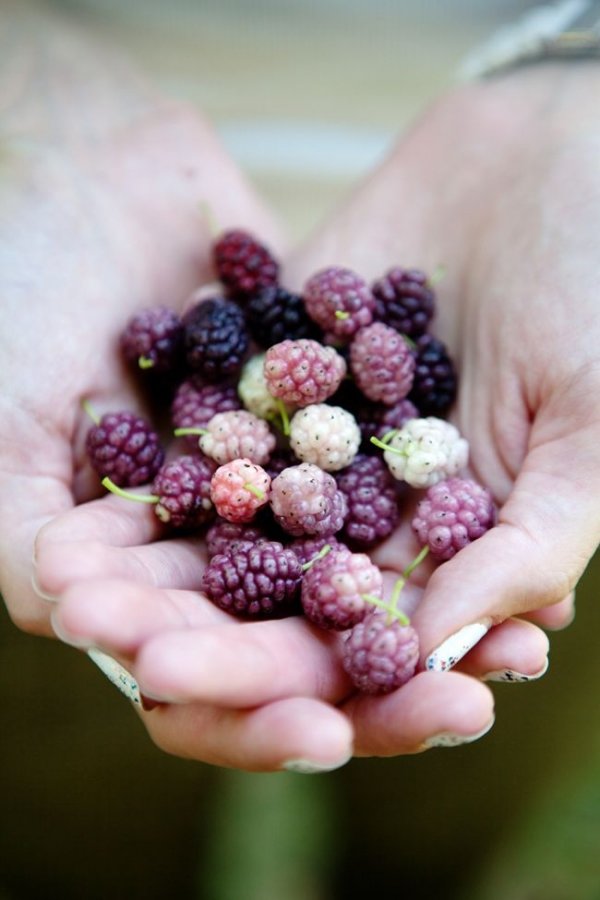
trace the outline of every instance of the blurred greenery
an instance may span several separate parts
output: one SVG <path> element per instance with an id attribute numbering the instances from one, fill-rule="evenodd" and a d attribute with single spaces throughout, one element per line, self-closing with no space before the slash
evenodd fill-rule
<path id="1" fill-rule="evenodd" d="M 539 683 L 496 685 L 497 717 L 496 727 L 477 744 L 391 760 L 357 760 L 331 775 L 257 775 L 220 770 L 166 756 L 152 746 L 130 706 L 81 653 L 56 643 L 19 634 L 3 612 L 0 621 L 0 686 L 2 722 L 0 753 L 0 900 L 37 900 L 51 892 L 65 900 L 105 898 L 203 900 L 352 900 L 370 893 L 384 900 L 402 895 L 414 900 L 443 894 L 453 900 L 600 900 L 600 718 L 596 715 L 599 677 L 595 647 L 600 629 L 600 608 L 595 601 L 600 585 L 600 565 L 597 557 L 579 586 L 577 620 L 569 630 L 552 635 L 551 669 Z"/>

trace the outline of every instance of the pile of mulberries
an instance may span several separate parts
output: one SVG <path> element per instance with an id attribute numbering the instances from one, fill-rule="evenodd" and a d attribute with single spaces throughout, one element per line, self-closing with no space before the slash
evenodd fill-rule
<path id="1" fill-rule="evenodd" d="M 488 489 L 467 477 L 468 443 L 445 418 L 456 397 L 457 378 L 451 355 L 441 340 L 430 331 L 438 302 L 430 278 L 418 269 L 394 266 L 370 284 L 361 274 L 335 264 L 312 274 L 300 293 L 281 283 L 279 262 L 270 249 L 245 230 L 224 231 L 213 243 L 216 291 L 191 304 L 183 315 L 165 306 L 143 309 L 124 324 L 118 345 L 123 358 L 147 393 L 150 408 L 156 408 L 157 396 L 170 398 L 160 411 L 169 424 L 166 429 L 130 410 L 105 411 L 100 417 L 86 402 L 85 407 L 94 420 L 87 437 L 89 461 L 108 491 L 150 504 L 164 533 L 187 531 L 203 537 L 209 559 L 201 577 L 204 596 L 232 615 L 247 620 L 302 614 L 315 627 L 343 633 L 339 663 L 360 692 L 383 693 L 396 689 L 415 674 L 419 652 L 418 636 L 398 606 L 400 580 L 390 599 L 385 597 L 382 574 L 368 554 L 395 534 L 414 495 L 418 500 L 412 524 L 417 559 L 427 552 L 440 565 L 496 524 L 496 509 Z"/>

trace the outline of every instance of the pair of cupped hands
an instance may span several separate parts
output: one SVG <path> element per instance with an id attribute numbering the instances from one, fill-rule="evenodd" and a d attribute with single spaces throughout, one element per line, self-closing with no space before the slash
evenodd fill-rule
<path id="1" fill-rule="evenodd" d="M 584 64 L 533 69 L 450 91 L 421 116 L 384 161 L 303 245 L 290 252 L 272 218 L 197 113 L 161 102 L 91 141 L 75 123 L 50 142 L 17 139 L 7 147 L 0 171 L 0 280 L 4 305 L 0 445 L 0 588 L 15 624 L 31 633 L 55 635 L 82 649 L 98 648 L 121 662 L 158 706 L 138 710 L 153 741 L 168 752 L 214 764 L 252 770 L 328 770 L 355 756 L 390 756 L 475 739 L 493 723 L 493 695 L 485 680 L 538 678 L 547 668 L 548 630 L 565 626 L 574 617 L 573 590 L 597 546 L 600 533 L 600 272 L 597 261 L 600 218 L 599 130 L 589 79 L 597 72 Z M 421 670 L 404 687 L 384 697 L 358 696 L 352 691 L 332 648 L 339 638 L 315 629 L 301 618 L 241 624 L 216 608 L 198 592 L 205 556 L 197 537 L 166 536 L 150 508 L 104 493 L 85 458 L 86 398 L 98 413 L 129 408 L 144 413 L 144 394 L 119 357 L 118 337 L 130 315 L 155 303 L 183 310 L 194 289 L 214 278 L 210 254 L 212 236 L 201 206 L 207 205 L 221 226 L 248 228 L 283 259 L 283 282 L 293 289 L 324 265 L 347 265 L 370 280 L 394 265 L 445 269 L 433 331 L 446 343 L 459 369 L 459 397 L 450 418 L 469 441 L 471 475 L 490 488 L 499 507 L 499 525 L 443 565 L 421 564 L 402 593 L 422 646 Z M 397 532 L 371 555 L 384 572 L 389 588 L 418 551 L 407 511 Z M 425 661 L 449 640 L 457 656 L 474 644 L 450 671 L 429 670 Z"/>

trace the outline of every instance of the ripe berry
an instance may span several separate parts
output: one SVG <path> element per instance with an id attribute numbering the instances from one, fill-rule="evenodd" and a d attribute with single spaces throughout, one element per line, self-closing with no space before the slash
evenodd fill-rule
<path id="1" fill-rule="evenodd" d="M 398 485 L 381 457 L 358 454 L 348 468 L 344 469 L 335 476 L 338 487 L 346 497 L 348 509 L 343 528 L 342 535 L 351 545 L 366 549 L 374 546 L 390 535 L 399 521 Z"/>
<path id="2" fill-rule="evenodd" d="M 253 544 L 245 543 L 232 552 L 214 555 L 203 574 L 201 587 L 211 601 L 221 608 L 235 615 L 247 618 L 273 618 L 294 613 L 298 608 L 298 599 L 302 573 L 302 567 L 296 555 L 292 550 L 284 548 L 279 542 L 267 541 Z"/>
<path id="3" fill-rule="evenodd" d="M 183 325 L 178 315 L 172 310 L 163 306 L 143 310 L 132 317 L 121 335 L 120 343 L 123 354 L 126 359 L 144 369 L 152 369 L 156 372 L 165 372 L 174 369 L 179 362 L 182 355 L 183 343 Z"/>
<path id="4" fill-rule="evenodd" d="M 249 339 L 242 310 L 233 302 L 217 298 L 210 298 L 201 301 L 190 309 L 183 318 L 186 359 L 190 368 L 201 374 L 207 381 L 216 382 L 222 381 L 239 373 L 249 345 Z"/>
<path id="5" fill-rule="evenodd" d="M 250 297 L 245 304 L 246 320 L 251 336 L 261 347 L 266 348 L 286 340 L 295 340 L 306 338 L 318 340 L 321 336 L 320 329 L 307 313 L 302 296 L 291 292 L 280 286 L 274 285 L 264 288 Z"/>
<path id="6" fill-rule="evenodd" d="M 383 593 L 383 582 L 380 570 L 372 564 L 368 556 L 362 553 L 353 553 L 341 544 L 330 550 L 327 554 L 313 563 L 304 573 L 301 590 L 301 601 L 305 615 L 315 624 L 322 628 L 336 630 L 345 630 L 359 623 L 373 606 L 362 595 L 368 594 L 381 598 Z"/>
<path id="7" fill-rule="evenodd" d="M 175 429 L 205 429 L 212 418 L 218 413 L 240 409 L 241 405 L 235 386 L 230 385 L 206 384 L 196 375 L 192 375 L 181 383 L 177 389 L 171 405 L 171 420 Z M 188 435 L 184 438 L 189 447 L 198 450 L 198 435 Z"/>
<path id="8" fill-rule="evenodd" d="M 396 479 L 405 481 L 414 488 L 426 488 L 457 474 L 466 466 L 468 458 L 468 443 L 451 423 L 434 417 L 428 417 L 410 420 L 383 445 L 385 462 Z"/>
<path id="9" fill-rule="evenodd" d="M 277 284 L 279 265 L 269 249 L 259 242 L 252 234 L 240 229 L 225 231 L 213 246 L 214 262 L 219 278 L 234 297 L 242 298 L 252 294 L 261 289 Z"/>
<path id="10" fill-rule="evenodd" d="M 415 365 L 414 356 L 408 344 L 400 334 L 380 321 L 359 330 L 350 347 L 350 366 L 357 385 L 364 395 L 370 399 L 391 406 L 406 397 L 412 387 Z"/>
<path id="11" fill-rule="evenodd" d="M 223 518 L 235 523 L 242 523 L 252 521 L 257 510 L 268 502 L 268 496 L 270 485 L 270 478 L 264 469 L 245 458 L 239 458 L 219 467 L 211 478 L 210 495 L 218 514 Z"/>
<path id="12" fill-rule="evenodd" d="M 176 527 L 194 528 L 204 525 L 214 517 L 215 509 L 210 497 L 211 480 L 215 470 L 214 464 L 207 459 L 199 456 L 182 456 L 162 466 L 155 478 L 152 487 L 152 493 L 159 498 L 154 510 L 159 519 Z"/>
<path id="13" fill-rule="evenodd" d="M 350 339 L 360 328 L 372 323 L 375 301 L 370 289 L 364 280 L 350 269 L 332 266 L 318 272 L 309 279 L 304 288 L 304 303 L 310 317 L 326 332 L 331 336 L 342 339 Z"/>
<path id="14" fill-rule="evenodd" d="M 288 533 L 297 537 L 305 535 L 320 536 L 328 536 L 338 532 L 342 526 L 347 509 L 345 497 L 338 489 L 334 478 L 316 465 L 304 463 L 286 469 L 271 482 L 270 505 L 276 522 Z"/>
<path id="15" fill-rule="evenodd" d="M 346 373 L 346 362 L 336 350 L 309 339 L 287 340 L 268 348 L 264 362 L 264 374 L 268 390 L 272 396 L 280 399 L 287 404 L 303 407 L 313 403 L 322 403 L 336 391 Z"/>
<path id="16" fill-rule="evenodd" d="M 343 545 L 339 543 L 335 536 L 332 534 L 316 537 L 302 537 L 296 538 L 288 545 L 297 555 L 302 565 L 304 565 L 317 557 L 326 546 L 332 550 Z"/>
<path id="17" fill-rule="evenodd" d="M 428 546 L 432 556 L 439 560 L 444 561 L 449 559 L 465 546 L 482 535 L 494 525 L 496 520 L 496 509 L 490 493 L 487 489 L 472 480 L 455 477 L 439 482 L 428 489 L 426 497 L 418 503 L 412 526 L 421 543 Z"/>
<path id="18" fill-rule="evenodd" d="M 266 534 L 257 524 L 234 523 L 219 517 L 208 529 L 205 536 L 207 552 L 209 559 L 218 554 L 234 552 L 242 542 L 254 543 L 267 540 Z"/>
<path id="19" fill-rule="evenodd" d="M 261 465 L 267 462 L 271 452 L 275 449 L 276 440 L 267 423 L 246 410 L 235 410 L 216 414 L 207 425 L 205 434 L 200 437 L 199 444 L 201 451 L 221 465 L 242 457 L 248 458 L 252 462 Z"/>
<path id="20" fill-rule="evenodd" d="M 374 320 L 383 322 L 397 331 L 414 339 L 426 332 L 435 311 L 435 295 L 430 286 L 426 274 L 417 269 L 404 269 L 400 267 L 394 267 L 372 285 L 372 289 L 375 300 Z"/>
<path id="21" fill-rule="evenodd" d="M 290 445 L 297 457 L 305 462 L 312 463 L 327 471 L 337 471 L 349 465 L 358 451 L 361 437 L 360 431 L 352 414 L 340 407 L 336 407 L 325 404 L 312 404 L 294 414 L 290 424 Z"/>
<path id="22" fill-rule="evenodd" d="M 443 343 L 428 333 L 418 339 L 415 350 L 416 360 L 414 379 L 409 397 L 418 407 L 422 415 L 430 415 L 441 416 L 449 410 L 455 399 L 457 391 L 457 377 L 454 365 L 446 347 Z"/>
<path id="23" fill-rule="evenodd" d="M 375 610 L 367 615 L 359 624 L 353 627 L 346 637 L 343 650 L 343 667 L 359 691 L 369 694 L 384 694 L 396 689 L 408 681 L 415 672 L 419 655 L 419 646 L 418 635 L 412 626 L 403 624 L 399 619 L 395 618 L 391 621 L 385 612 Z"/>
<path id="24" fill-rule="evenodd" d="M 157 434 L 145 420 L 136 414 L 124 411 L 116 413 L 107 413 L 88 431 L 86 439 L 86 450 L 92 466 L 102 478 L 107 477 L 115 484 L 121 487 L 130 487 L 145 484 L 151 481 L 157 473 L 164 460 L 164 453 Z"/>

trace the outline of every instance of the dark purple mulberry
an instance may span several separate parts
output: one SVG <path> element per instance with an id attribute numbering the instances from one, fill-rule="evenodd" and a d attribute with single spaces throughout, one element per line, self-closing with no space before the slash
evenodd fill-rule
<path id="1" fill-rule="evenodd" d="M 398 523 L 399 511 L 397 483 L 381 457 L 358 454 L 349 467 L 335 475 L 338 488 L 344 493 L 347 501 L 348 511 L 341 534 L 342 540 L 346 540 L 353 546 L 364 549 L 374 546 L 390 535 Z"/>
<path id="2" fill-rule="evenodd" d="M 213 245 L 213 254 L 218 276 L 233 296 L 239 299 L 250 295 L 263 288 L 277 283 L 279 271 L 279 264 L 268 248 L 256 240 L 254 236 L 240 229 L 226 231 Z"/>
<path id="3" fill-rule="evenodd" d="M 119 487 L 131 487 L 149 483 L 157 473 L 164 460 L 164 454 L 158 436 L 145 419 L 131 412 L 124 411 L 116 413 L 107 413 L 88 432 L 86 439 L 86 450 L 92 466 L 101 478 L 108 477 Z"/>
<path id="4" fill-rule="evenodd" d="M 375 298 L 375 306 L 374 319 L 382 322 L 414 340 L 426 331 L 435 311 L 435 295 L 430 286 L 426 274 L 419 270 L 394 267 L 372 285 L 372 291 Z"/>
<path id="5" fill-rule="evenodd" d="M 121 349 L 126 360 L 136 364 L 142 369 L 151 369 L 155 372 L 173 371 L 180 362 L 183 349 L 183 326 L 180 318 L 174 311 L 164 306 L 142 310 L 131 318 L 121 336 Z"/>
<path id="6" fill-rule="evenodd" d="M 163 465 L 154 480 L 151 492 L 159 497 L 155 511 L 159 519 L 176 527 L 194 528 L 204 525 L 214 517 L 215 509 L 210 497 L 211 479 L 216 467 L 211 461 L 203 457 L 182 456 Z"/>
<path id="7" fill-rule="evenodd" d="M 249 330 L 254 340 L 263 348 L 268 348 L 285 340 L 296 340 L 305 338 L 317 340 L 321 339 L 321 330 L 306 312 L 303 297 L 276 285 L 272 285 L 251 296 L 245 306 L 246 318 Z"/>
<path id="8" fill-rule="evenodd" d="M 422 416 L 441 416 L 447 412 L 455 400 L 457 389 L 457 376 L 453 362 L 444 343 L 428 333 L 417 339 L 415 352 L 416 362 L 413 383 L 408 397 L 418 408 Z"/>
<path id="9" fill-rule="evenodd" d="M 211 298 L 200 302 L 189 310 L 184 316 L 186 360 L 189 366 L 210 382 L 218 382 L 238 374 L 242 366 L 249 344 L 249 339 L 242 310 L 233 302 L 217 298 Z"/>

